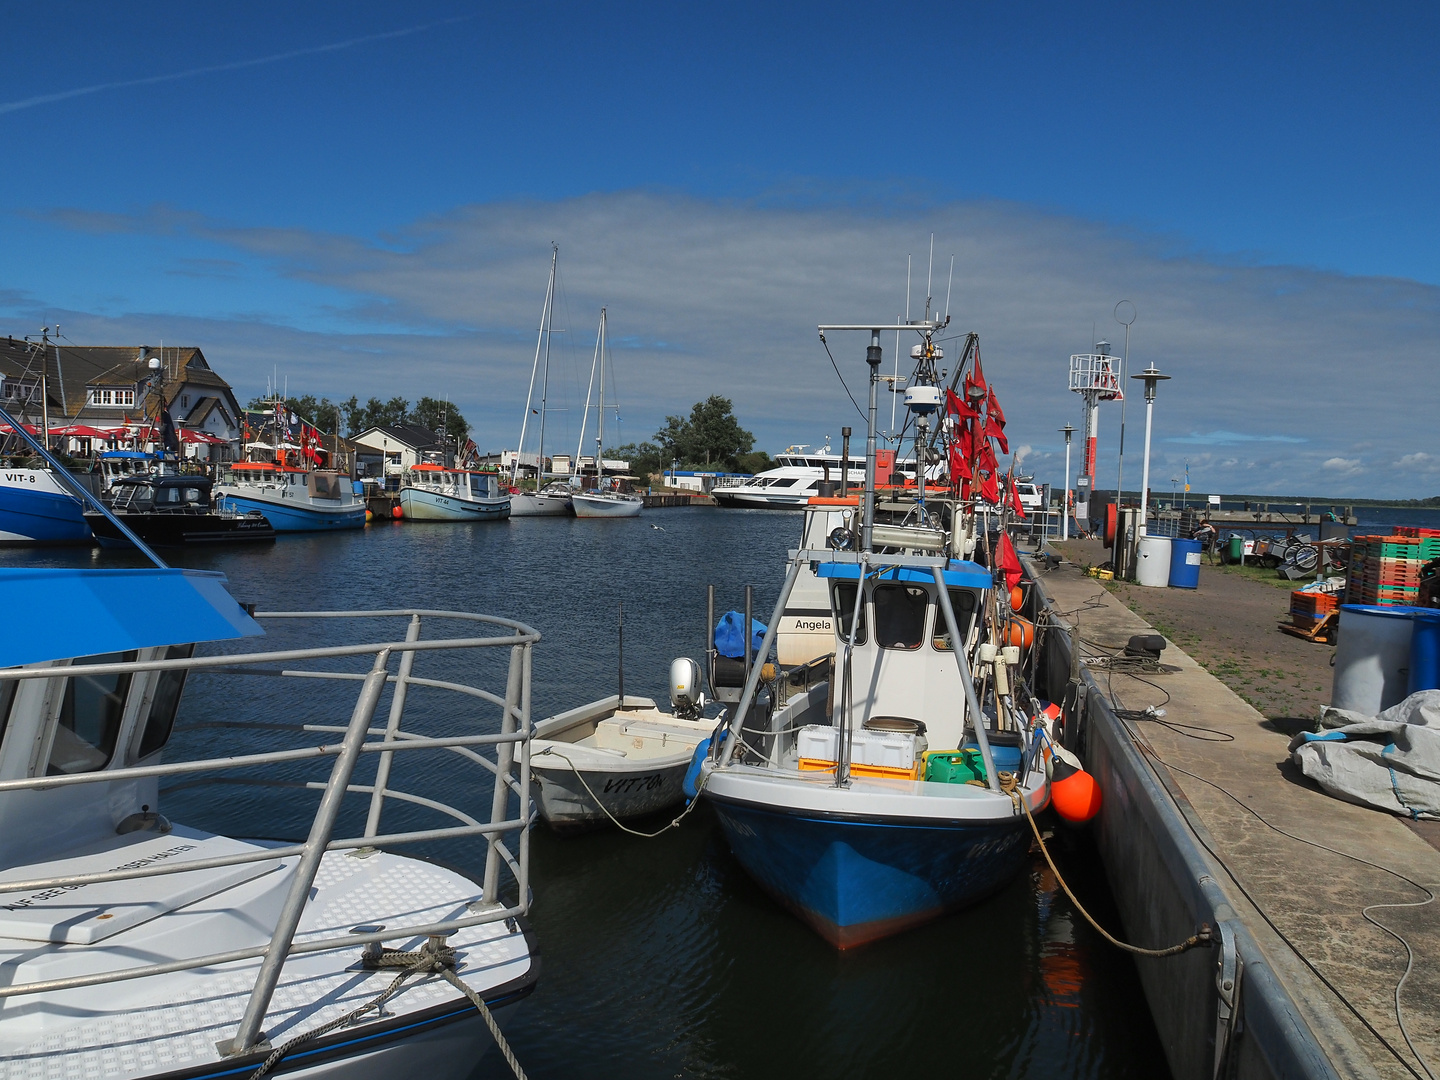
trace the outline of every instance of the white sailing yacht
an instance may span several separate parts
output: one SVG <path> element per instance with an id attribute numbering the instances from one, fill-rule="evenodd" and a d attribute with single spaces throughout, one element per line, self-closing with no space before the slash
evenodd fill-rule
<path id="1" fill-rule="evenodd" d="M 575 492 L 572 496 L 572 505 L 577 518 L 615 518 L 640 516 L 644 501 L 638 496 L 620 491 L 618 478 L 604 478 L 603 459 L 603 421 L 605 409 L 604 392 L 607 321 L 606 309 L 602 307 L 595 355 L 592 366 L 590 387 L 587 391 L 586 410 L 588 415 L 591 397 L 595 387 L 597 368 L 599 380 L 596 447 L 596 485 L 593 489 Z M 577 470 L 580 462 L 580 451 L 583 447 L 585 422 L 582 418 L 582 430 L 576 457 Z"/>
<path id="2" fill-rule="evenodd" d="M 510 479 L 510 517 L 549 516 L 564 516 L 571 513 L 571 492 L 565 483 L 542 484 L 545 471 L 544 439 L 547 407 L 550 351 L 558 257 L 558 246 L 552 243 L 552 264 L 544 303 L 530 385 L 520 435 Z M 538 374 L 540 378 L 539 434 L 537 460 L 537 490 L 533 492 L 519 490 L 516 483 Z M 542 351 L 544 363 L 541 368 Z"/>

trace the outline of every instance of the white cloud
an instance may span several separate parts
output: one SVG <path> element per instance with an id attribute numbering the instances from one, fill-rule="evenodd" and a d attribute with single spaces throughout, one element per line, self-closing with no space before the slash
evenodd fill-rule
<path id="1" fill-rule="evenodd" d="M 1433 455 L 1422 451 L 1409 454 L 1402 457 L 1395 463 L 1397 468 L 1418 470 L 1424 472 L 1433 472 L 1440 471 L 1440 456 Z"/>
<path id="2" fill-rule="evenodd" d="M 817 323 L 888 321 L 904 310 L 905 254 L 922 252 L 936 233 L 936 303 L 944 305 L 949 255 L 956 253 L 949 336 L 978 331 L 987 374 L 1007 410 L 1009 436 L 1060 482 L 1063 423 L 1082 425 L 1080 401 L 1066 390 L 1068 356 L 1089 350 L 1091 334 L 1124 341 L 1110 314 L 1119 297 L 1131 298 L 1139 311 L 1129 339 L 1132 369 L 1153 361 L 1169 376 L 1155 403 L 1151 477 L 1179 476 L 1190 461 L 1192 490 L 1413 496 L 1413 479 L 1363 461 L 1425 461 L 1426 434 L 1416 425 L 1376 426 L 1362 461 L 1340 430 L 1317 422 L 1307 387 L 1340 387 L 1351 414 L 1380 416 L 1393 408 L 1393 386 L 1418 385 L 1432 371 L 1440 324 L 1440 289 L 1415 282 L 1173 256 L 1172 238 L 1125 234 L 1095 223 L 997 202 L 965 202 L 873 213 L 842 205 L 764 206 L 632 190 L 565 200 L 468 205 L 373 238 L 217 222 L 174 207 L 129 217 L 56 210 L 42 217 L 55 227 L 106 235 L 139 231 L 166 253 L 170 271 L 187 259 L 234 259 L 269 276 L 276 309 L 239 311 L 235 283 L 203 278 L 207 302 L 169 313 L 119 305 L 109 295 L 59 310 L 45 298 L 0 297 L 17 326 L 58 318 L 72 340 L 90 343 L 166 340 L 198 343 L 244 398 L 259 391 L 277 364 L 293 391 L 339 396 L 451 396 L 474 425 L 477 441 L 487 450 L 513 444 L 526 391 L 552 240 L 559 242 L 562 281 L 552 402 L 547 444 L 574 441 L 599 306 L 607 306 L 625 441 L 646 439 L 671 415 L 713 392 L 732 397 L 741 422 L 772 452 L 792 442 L 818 444 L 845 424 L 864 431 L 816 336 Z M 864 404 L 864 336 L 832 334 L 829 342 L 852 393 Z M 1101 406 L 1099 486 L 1114 486 L 1121 409 Z M 1126 486 L 1138 483 L 1145 417 L 1140 394 L 1127 408 Z M 1254 451 L 1241 459 L 1208 455 L 1204 448 L 1241 444 Z M 882 341 L 889 372 L 896 340 Z M 172 295 L 173 274 L 153 295 Z M 1083 454 L 1078 430 L 1072 468 Z"/>

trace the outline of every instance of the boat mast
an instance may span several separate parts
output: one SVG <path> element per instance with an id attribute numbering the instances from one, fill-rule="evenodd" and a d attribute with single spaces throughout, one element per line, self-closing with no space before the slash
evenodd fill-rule
<path id="1" fill-rule="evenodd" d="M 600 357 L 601 344 L 603 340 L 604 312 L 602 308 L 601 332 L 597 332 L 597 338 L 595 352 L 592 362 L 592 369 L 588 386 L 585 407 L 582 411 L 582 425 L 572 471 L 572 475 L 583 475 L 583 470 L 581 464 L 586 428 L 588 421 L 588 413 L 594 389 L 596 370 Z"/>
<path id="2" fill-rule="evenodd" d="M 558 256 L 558 246 L 552 242 L 552 261 L 537 339 L 535 355 L 532 365 L 532 372 L 516 455 L 512 465 L 511 487 L 515 486 L 528 423 L 543 343 L 547 342 L 547 328 L 551 314 Z M 542 389 L 542 448 L 543 446 L 543 398 L 544 392 Z M 546 351 L 547 379 L 548 377 L 548 345 Z M 539 486 L 537 475 L 537 491 Z"/>
<path id="3" fill-rule="evenodd" d="M 598 412 L 597 419 L 596 490 L 603 490 L 603 422 L 605 406 L 604 399 L 605 356 L 606 342 L 606 309 L 602 307 L 600 320 L 598 354 L 599 362 Z"/>
<path id="4" fill-rule="evenodd" d="M 552 242 L 552 264 L 549 294 L 548 312 L 542 325 L 544 329 L 544 362 L 542 372 L 542 394 L 540 414 L 540 426 L 537 459 L 537 493 L 543 485 L 544 475 L 544 443 L 548 394 L 548 376 L 551 345 L 551 336 L 553 332 L 553 296 L 557 274 L 558 246 Z"/>

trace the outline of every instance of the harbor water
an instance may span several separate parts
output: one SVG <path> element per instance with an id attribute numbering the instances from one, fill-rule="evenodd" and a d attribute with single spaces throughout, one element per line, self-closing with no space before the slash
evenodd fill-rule
<path id="1" fill-rule="evenodd" d="M 1078 916 L 1039 857 L 999 895 L 923 928 L 842 955 L 758 890 L 730 856 L 704 804 L 677 828 L 648 841 L 611 830 L 561 838 L 537 828 L 532 844 L 533 929 L 541 960 L 540 986 L 506 1026 L 516 1054 L 532 1078 L 868 1077 L 916 1076 L 1086 1078 L 1165 1077 L 1167 1067 L 1130 959 L 1103 942 Z M 800 524 L 795 514 L 696 508 L 656 511 L 631 520 L 528 519 L 467 524 L 379 523 L 351 533 L 282 536 L 272 549 L 185 552 L 176 563 L 226 572 L 236 598 L 264 610 L 427 608 L 475 611 L 522 620 L 540 630 L 532 686 L 535 718 L 617 692 L 617 614 L 624 603 L 624 691 L 665 702 L 667 666 L 676 655 L 701 657 L 705 639 L 705 585 L 718 585 L 717 611 L 743 606 L 743 584 L 755 584 L 755 617 L 767 619 Z M 216 724 L 241 722 L 239 748 L 270 746 L 264 725 L 344 722 L 354 697 L 334 696 L 340 715 L 326 711 L 327 692 L 300 693 L 294 680 L 213 677 L 192 680 L 177 724 L 176 751 L 183 755 L 237 734 Z M 206 785 L 173 790 L 161 798 L 167 815 L 198 827 L 285 838 L 303 828 L 313 792 Z M 1067 879 L 1096 917 L 1119 930 L 1102 874 L 1084 834 L 1060 830 L 1054 845 Z M 0 551 L 5 564 L 133 566 L 126 553 L 79 548 L 39 553 Z M 478 877 L 484 848 L 456 845 L 429 853 Z M 511 1075 L 493 1054 L 473 1074 L 488 1080 Z M 474 772 L 456 768 L 455 784 L 476 784 Z"/>

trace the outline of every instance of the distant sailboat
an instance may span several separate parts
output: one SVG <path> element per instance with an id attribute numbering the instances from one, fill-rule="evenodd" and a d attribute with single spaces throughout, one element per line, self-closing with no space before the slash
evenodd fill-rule
<path id="1" fill-rule="evenodd" d="M 604 392 L 607 319 L 606 309 L 602 308 L 595 355 L 592 365 L 591 388 L 587 390 L 586 411 L 590 408 L 591 390 L 595 388 L 597 369 L 599 386 L 597 411 L 596 464 L 596 487 L 590 490 L 575 492 L 572 496 L 572 505 L 577 518 L 614 518 L 639 516 L 643 507 L 643 501 L 640 497 L 620 491 L 618 479 L 607 480 L 604 475 L 603 460 L 603 434 L 605 406 Z M 582 420 L 581 442 L 576 455 L 576 465 L 578 471 L 584 436 L 584 421 Z"/>
<path id="2" fill-rule="evenodd" d="M 530 385 L 520 435 L 510 479 L 510 516 L 515 517 L 544 516 L 563 516 L 571 513 L 571 493 L 564 483 L 543 484 L 545 470 L 544 439 L 547 408 L 550 349 L 559 247 L 552 243 L 552 264 L 544 303 Z M 538 375 L 540 380 L 539 432 L 537 460 L 537 491 L 521 491 L 516 484 Z"/>

